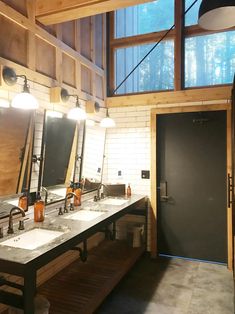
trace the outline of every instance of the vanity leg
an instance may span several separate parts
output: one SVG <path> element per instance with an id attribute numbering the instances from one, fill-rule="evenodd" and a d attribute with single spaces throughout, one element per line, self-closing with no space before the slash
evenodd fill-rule
<path id="1" fill-rule="evenodd" d="M 34 314 L 34 298 L 36 294 L 36 272 L 34 271 L 30 271 L 26 273 L 24 277 L 24 314 Z"/>

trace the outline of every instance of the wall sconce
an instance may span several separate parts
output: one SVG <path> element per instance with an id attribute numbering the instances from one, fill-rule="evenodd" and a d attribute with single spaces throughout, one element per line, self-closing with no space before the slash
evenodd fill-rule
<path id="1" fill-rule="evenodd" d="M 37 101 L 35 97 L 31 94 L 29 89 L 27 77 L 24 75 L 16 75 L 15 71 L 11 68 L 7 67 L 5 67 L 4 66 L 2 75 L 4 80 L 7 85 L 12 86 L 16 84 L 18 76 L 24 78 L 24 82 L 23 91 L 15 96 L 12 101 L 11 104 L 12 107 L 26 110 L 29 109 L 37 109 L 39 106 Z"/>
<path id="2" fill-rule="evenodd" d="M 212 30 L 220 30 L 229 28 L 235 25 L 235 4 L 234 0 L 203 0 L 200 6 L 199 11 L 198 22 L 201 27 L 205 29 Z"/>
<path id="3" fill-rule="evenodd" d="M 106 109 L 106 117 L 101 120 L 100 125 L 102 127 L 107 128 L 111 128 L 116 126 L 116 125 L 115 121 L 111 118 L 110 118 L 109 114 L 108 109 L 107 107 L 102 107 L 97 103 L 95 103 L 95 112 L 99 112 L 100 108 Z"/>
<path id="4" fill-rule="evenodd" d="M 71 96 L 76 98 L 76 104 L 75 108 L 70 109 L 67 115 L 68 118 L 71 119 L 79 121 L 82 120 L 86 120 L 86 113 L 80 106 L 79 99 L 78 95 L 70 95 L 67 90 L 62 88 L 61 91 L 61 98 L 63 102 L 69 101 L 68 100 L 70 96 L 71 98 Z"/>

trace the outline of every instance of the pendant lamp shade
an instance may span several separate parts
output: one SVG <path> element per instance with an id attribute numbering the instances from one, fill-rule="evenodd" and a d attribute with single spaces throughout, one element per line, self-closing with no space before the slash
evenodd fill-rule
<path id="1" fill-rule="evenodd" d="M 202 0 L 199 10 L 198 23 L 202 28 L 210 30 L 220 30 L 229 28 L 235 26 L 235 0 Z"/>

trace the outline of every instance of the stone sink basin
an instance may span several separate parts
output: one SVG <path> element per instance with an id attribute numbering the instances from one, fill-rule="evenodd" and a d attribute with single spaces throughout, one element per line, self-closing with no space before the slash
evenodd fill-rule
<path id="1" fill-rule="evenodd" d="M 62 218 L 67 219 L 76 220 L 85 221 L 90 221 L 104 214 L 107 211 L 99 211 L 83 209 L 71 214 L 67 215 Z"/>
<path id="2" fill-rule="evenodd" d="M 116 206 L 114 205 L 119 206 L 124 204 L 129 201 L 126 199 L 111 198 L 107 198 L 107 199 L 102 200 L 99 202 L 103 205 L 112 205 Z"/>
<path id="3" fill-rule="evenodd" d="M 32 250 L 36 249 L 41 246 L 49 243 L 52 241 L 56 238 L 62 235 L 64 232 L 45 229 L 39 228 L 35 228 L 33 229 L 25 232 L 10 239 L 0 243 L 0 245 L 1 245 L 18 248 L 30 250 Z"/>

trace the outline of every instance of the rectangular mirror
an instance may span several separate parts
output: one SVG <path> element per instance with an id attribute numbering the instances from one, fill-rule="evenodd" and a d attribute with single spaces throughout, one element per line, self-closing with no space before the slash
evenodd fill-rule
<path id="1" fill-rule="evenodd" d="M 60 200 L 64 198 L 66 193 L 66 187 L 70 185 L 70 181 L 80 182 L 80 172 L 82 148 L 83 128 L 83 123 L 77 123 L 76 121 L 68 119 L 65 116 L 61 118 L 48 116 L 45 112 L 43 135 L 43 148 L 42 152 L 43 160 L 40 167 L 39 184 L 38 190 L 40 189 L 41 185 L 48 190 L 48 197 L 47 199 L 48 203 Z"/>
<path id="2" fill-rule="evenodd" d="M 98 123 L 94 122 L 96 123 L 92 126 L 88 124 L 86 126 L 84 146 L 83 160 L 82 175 L 84 183 L 84 192 L 92 190 L 97 189 L 102 180 L 103 164 L 104 159 L 105 137 L 106 133 L 106 129 L 101 127 Z"/>
<path id="3" fill-rule="evenodd" d="M 6 213 L 5 209 L 10 207 L 5 204 L 10 204 L 12 208 L 13 203 L 17 202 L 18 197 L 21 192 L 30 188 L 31 167 L 33 143 L 34 127 L 34 113 L 12 108 L 0 108 L 0 217 L 4 216 Z"/>

